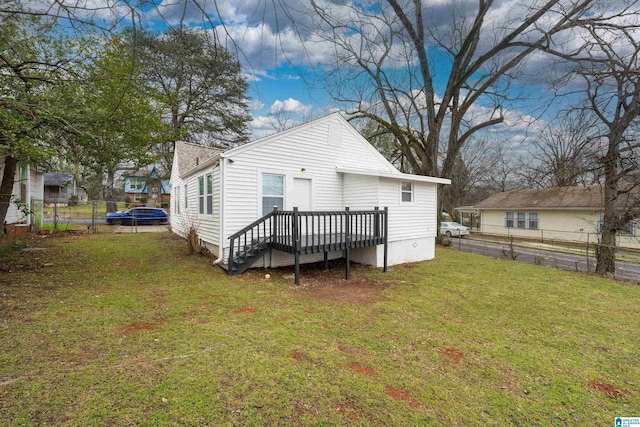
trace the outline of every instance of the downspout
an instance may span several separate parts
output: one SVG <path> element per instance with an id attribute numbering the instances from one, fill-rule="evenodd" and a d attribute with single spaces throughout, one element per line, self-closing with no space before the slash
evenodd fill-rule
<path id="1" fill-rule="evenodd" d="M 219 162 L 220 172 L 220 204 L 219 208 L 220 220 L 219 253 L 219 257 L 213 261 L 213 265 L 218 265 L 223 261 L 224 257 L 224 241 L 225 243 L 224 235 L 225 237 L 224 230 L 224 190 L 225 186 L 224 173 L 225 158 L 223 156 L 224 153 L 221 153 Z"/>

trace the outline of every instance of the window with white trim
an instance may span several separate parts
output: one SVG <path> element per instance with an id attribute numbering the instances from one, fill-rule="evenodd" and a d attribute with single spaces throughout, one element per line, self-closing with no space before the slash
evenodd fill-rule
<path id="1" fill-rule="evenodd" d="M 536 231 L 539 227 L 539 218 L 537 212 L 505 212 L 505 227 L 510 228 L 531 229 Z"/>
<path id="2" fill-rule="evenodd" d="M 528 214 L 528 222 L 527 227 L 528 229 L 537 230 L 538 228 L 538 213 L 536 212 L 531 212 L 529 213 Z"/>
<path id="3" fill-rule="evenodd" d="M 506 212 L 505 219 L 505 227 L 509 228 L 513 228 L 514 226 L 514 212 Z"/>
<path id="4" fill-rule="evenodd" d="M 208 215 L 212 215 L 213 213 L 213 181 L 212 176 L 213 175 L 210 174 L 206 175 L 206 214 Z"/>
<path id="5" fill-rule="evenodd" d="M 141 193 L 135 193 L 134 196 L 134 200 L 137 201 L 141 201 Z"/>
<path id="6" fill-rule="evenodd" d="M 184 187 L 184 203 L 185 211 L 188 207 L 188 199 L 187 184 L 185 184 Z"/>
<path id="7" fill-rule="evenodd" d="M 204 196 L 205 192 L 204 177 L 199 177 L 198 180 L 198 202 L 199 208 L 198 212 L 203 215 L 205 211 L 204 208 L 205 199 Z"/>
<path id="8" fill-rule="evenodd" d="M 145 183 L 144 180 L 132 178 L 130 178 L 129 183 L 130 190 L 142 190 L 144 186 Z"/>
<path id="9" fill-rule="evenodd" d="M 413 200 L 413 183 L 409 181 L 402 181 L 401 184 L 401 201 L 404 202 L 412 202 Z"/>
<path id="10" fill-rule="evenodd" d="M 175 196 L 174 209 L 177 214 L 181 213 L 180 212 L 180 188 L 181 187 L 177 186 L 175 188 Z"/>
<path id="11" fill-rule="evenodd" d="M 280 175 L 267 173 L 262 173 L 262 215 L 265 215 L 273 210 L 274 205 L 280 210 L 284 210 L 284 175 Z"/>

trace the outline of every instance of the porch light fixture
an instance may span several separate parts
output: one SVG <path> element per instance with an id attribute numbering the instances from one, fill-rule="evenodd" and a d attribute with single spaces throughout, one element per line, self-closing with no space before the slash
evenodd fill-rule
<path id="1" fill-rule="evenodd" d="M 304 175 L 306 173 L 306 169 L 305 168 L 301 168 L 300 172 Z"/>

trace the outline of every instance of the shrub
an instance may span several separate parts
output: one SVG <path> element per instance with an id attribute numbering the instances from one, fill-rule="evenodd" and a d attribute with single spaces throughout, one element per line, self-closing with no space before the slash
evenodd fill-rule
<path id="1" fill-rule="evenodd" d="M 451 246 L 452 242 L 450 238 L 443 234 L 441 234 L 436 237 L 436 243 L 442 246 L 447 247 Z"/>

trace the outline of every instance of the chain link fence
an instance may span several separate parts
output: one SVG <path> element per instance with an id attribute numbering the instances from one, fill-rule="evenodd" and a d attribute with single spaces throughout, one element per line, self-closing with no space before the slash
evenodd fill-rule
<path id="1" fill-rule="evenodd" d="M 143 231 L 136 222 L 131 226 L 115 226 L 106 223 L 107 204 L 115 205 L 117 211 L 124 211 L 134 206 L 121 201 L 90 201 L 86 204 L 71 205 L 57 202 L 45 203 L 40 199 L 32 202 L 33 209 L 32 218 L 33 229 L 42 234 L 49 234 L 61 232 L 72 234 L 84 234 L 102 232 L 136 232 Z"/>
<path id="2" fill-rule="evenodd" d="M 556 239 L 536 239 L 531 237 L 523 238 L 512 236 L 501 236 L 474 232 L 469 237 L 460 239 L 451 239 L 451 247 L 462 251 L 522 262 L 559 268 L 565 270 L 589 273 L 595 272 L 597 261 L 597 251 L 604 246 L 598 243 L 597 235 L 593 233 L 593 240 L 580 241 Z M 640 249 L 616 247 L 616 268 L 613 278 L 640 283 Z"/>

